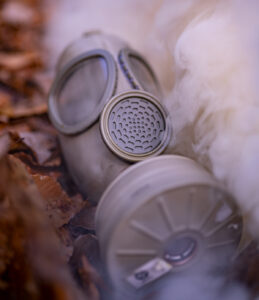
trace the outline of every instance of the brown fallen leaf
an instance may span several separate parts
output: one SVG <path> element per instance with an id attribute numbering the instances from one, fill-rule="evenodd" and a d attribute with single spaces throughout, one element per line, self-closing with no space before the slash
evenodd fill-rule
<path id="1" fill-rule="evenodd" d="M 2 112 L 5 108 L 5 107 L 9 106 L 9 103 L 11 103 L 11 95 L 8 93 L 0 90 L 0 112 Z"/>
<path id="2" fill-rule="evenodd" d="M 259 243 L 253 240 L 244 250 L 234 262 L 230 273 L 230 277 L 240 282 L 248 288 L 252 295 L 251 299 L 256 299 L 259 295 Z"/>
<path id="3" fill-rule="evenodd" d="M 67 261 L 72 253 L 72 241 L 69 228 L 65 226 L 69 221 L 82 207 L 84 203 L 80 195 L 74 195 L 71 199 L 62 188 L 58 180 L 61 175 L 60 171 L 53 173 L 53 167 L 45 167 L 41 164 L 50 158 L 51 152 L 50 148 L 55 147 L 55 139 L 51 140 L 53 136 L 48 132 L 48 127 L 46 127 L 47 133 L 36 131 L 38 132 L 22 131 L 20 133 L 9 131 L 10 140 L 11 140 L 9 153 L 11 153 L 21 160 L 21 161 L 30 173 L 35 181 L 43 198 L 44 204 L 44 208 L 48 215 L 62 243 L 65 247 Z M 39 127 L 37 123 L 32 122 L 31 126 L 35 128 Z"/>
<path id="4" fill-rule="evenodd" d="M 57 147 L 57 133 L 55 129 L 50 123 L 48 118 L 45 114 L 40 116 L 31 116 L 25 119 L 16 119 L 8 120 L 10 121 L 6 124 L 2 124 L 2 128 L 8 132 L 10 132 L 16 134 L 16 136 L 19 136 L 19 133 L 24 132 L 29 132 L 42 133 L 46 135 L 47 139 L 56 140 L 55 144 Z"/>
<path id="5" fill-rule="evenodd" d="M 42 103 L 44 104 L 37 105 L 30 107 L 22 107 L 17 106 L 16 108 L 10 107 L 3 109 L 1 113 L 9 118 L 14 118 L 12 119 L 18 118 L 22 118 L 31 116 L 36 115 L 41 115 L 46 113 L 48 108 L 46 103 Z"/>
<path id="6" fill-rule="evenodd" d="M 25 2 L 20 2 L 8 0 L 4 5 L 2 11 L 2 17 L 3 21 L 8 23 L 15 24 L 21 24 L 21 25 L 34 23 L 37 19 L 38 15 L 36 11 L 30 6 Z"/>
<path id="7" fill-rule="evenodd" d="M 78 213 L 70 220 L 69 224 L 69 228 L 73 237 L 76 238 L 80 236 L 80 235 L 84 235 L 88 233 L 95 233 L 95 219 L 96 207 L 90 207 L 86 206 L 81 209 L 79 213 Z"/>
<path id="8" fill-rule="evenodd" d="M 0 130 L 11 132 L 10 146 L 12 155 L 1 157 L 9 149 L 8 141 L 0 137 L 0 299 L 38 299 L 79 300 L 87 298 L 79 288 L 70 273 L 67 265 L 68 253 L 72 251 L 72 242 L 69 230 L 64 223 L 68 222 L 81 207 L 79 198 L 70 198 L 57 181 L 61 175 L 63 184 L 67 183 L 65 172 L 61 162 L 60 153 L 56 144 L 56 134 L 49 125 L 46 115 L 47 109 L 46 96 L 50 81 L 46 75 L 42 76 L 44 67 L 43 54 L 42 40 L 44 25 L 44 0 L 0 0 Z M 43 181 L 52 182 L 51 188 L 44 191 L 47 201 L 40 193 L 31 174 L 38 176 L 47 176 Z M 55 221 L 51 223 L 45 208 L 47 203 L 52 211 Z M 53 225 L 60 226 L 57 230 Z M 39 186 L 43 187 L 41 179 Z"/>
<path id="9" fill-rule="evenodd" d="M 80 266 L 78 271 L 81 278 L 82 284 L 87 296 L 92 300 L 99 300 L 100 298 L 98 290 L 95 284 L 95 283 L 98 279 L 98 274 L 97 276 L 96 272 L 89 263 L 86 257 L 84 256 L 82 256 L 82 265 Z"/>
<path id="10" fill-rule="evenodd" d="M 6 134 L 4 134 L 0 136 L 0 159 L 6 154 L 10 146 L 10 139 L 8 135 Z"/>
<path id="11" fill-rule="evenodd" d="M 47 104 L 45 95 L 40 91 L 40 87 L 34 85 L 30 80 L 26 81 L 25 78 L 10 78 L 10 84 L 8 83 L 9 79 L 5 83 L 0 80 L 0 114 L 12 119 L 28 117 L 45 114 L 47 111 Z"/>
<path id="12" fill-rule="evenodd" d="M 19 135 L 20 141 L 25 145 L 31 149 L 32 149 L 34 154 L 35 154 L 37 161 L 40 165 L 44 164 L 51 156 L 52 154 L 52 150 L 56 145 L 56 138 L 50 135 L 43 132 L 38 132 L 40 131 L 34 132 L 21 131 L 16 135 Z"/>
<path id="13" fill-rule="evenodd" d="M 90 299 L 91 299 L 99 295 L 100 299 L 117 299 L 114 294 L 114 289 L 113 289 L 101 259 L 99 245 L 97 238 L 91 234 L 85 234 L 76 239 L 74 243 L 74 249 L 73 254 L 69 262 L 70 266 L 75 278 L 77 278 L 80 285 L 86 288 L 86 292 Z M 92 284 L 89 290 L 89 281 Z"/>
<path id="14" fill-rule="evenodd" d="M 99 244 L 97 239 L 95 235 L 91 234 L 86 234 L 81 236 L 74 241 L 74 249 L 73 254 L 69 262 L 70 265 L 74 273 L 77 273 L 82 263 L 82 257 L 85 256 L 92 267 L 97 273 L 93 276 L 97 277 L 95 278 L 96 282 L 100 285 L 104 285 L 100 276 L 100 274 L 104 275 L 105 273 L 101 259 L 100 254 Z"/>
<path id="15" fill-rule="evenodd" d="M 51 172 L 53 165 L 58 170 L 61 163 L 60 157 L 58 157 L 59 152 L 59 148 L 57 144 L 56 136 L 51 133 L 53 132 L 49 131 L 47 126 L 46 128 L 46 132 L 43 131 L 32 131 L 35 127 L 39 126 L 33 122 L 30 125 L 28 122 L 26 127 L 24 123 L 11 126 L 5 126 L 4 130 L 8 132 L 11 140 L 11 143 L 9 153 L 14 154 L 22 160 L 32 169 L 32 174 L 35 170 L 36 174 L 41 169 L 47 171 Z"/>
<path id="16" fill-rule="evenodd" d="M 42 65 L 41 57 L 38 53 L 34 52 L 14 53 L 0 52 L 0 66 L 1 68 L 5 68 L 12 72 L 14 71 L 18 71 L 25 68 L 30 67 L 37 66 L 37 67 Z"/>
<path id="17" fill-rule="evenodd" d="M 31 176 L 38 187 L 40 193 L 44 200 L 45 205 L 45 209 L 51 221 L 56 229 L 58 229 L 69 222 L 69 220 L 75 216 L 75 214 L 79 212 L 85 204 L 82 198 L 79 194 L 75 196 L 70 198 L 62 188 L 55 178 L 49 176 L 45 176 L 36 174 Z"/>
<path id="18" fill-rule="evenodd" d="M 43 210 L 43 203 L 35 185 L 23 164 L 12 155 L 7 158 L 2 158 L 0 162 L 1 177 L 0 180 L 0 195 L 2 195 L 0 202 L 0 240 L 1 244 L 0 259 L 0 299 L 45 299 L 70 300 L 74 299 L 78 300 L 85 299 L 82 292 L 77 287 L 66 265 L 63 250 Z"/>
<path id="19" fill-rule="evenodd" d="M 41 115 L 47 113 L 46 95 L 49 83 L 49 79 L 45 76 L 38 76 L 39 73 L 44 74 L 44 48 L 42 43 L 44 19 L 45 12 L 43 11 L 42 0 L 2 0 L 0 3 L 0 24 L 1 22 L 0 31 L 0 121 L 6 122 L 10 119 L 24 118 L 34 115 Z"/>

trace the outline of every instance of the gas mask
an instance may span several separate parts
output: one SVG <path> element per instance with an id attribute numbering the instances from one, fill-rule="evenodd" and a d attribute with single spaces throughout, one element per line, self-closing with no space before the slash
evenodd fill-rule
<path id="1" fill-rule="evenodd" d="M 123 293 L 118 299 L 126 298 L 131 299 L 148 299 L 147 293 L 151 293 L 159 290 L 159 286 L 163 288 L 179 274 L 197 274 L 202 270 L 209 268 L 210 272 L 225 272 L 226 268 L 237 253 L 240 246 L 243 229 L 243 219 L 238 208 L 233 199 L 221 185 L 204 169 L 194 161 L 188 158 L 174 155 L 162 155 L 136 164 L 120 174 L 109 186 L 104 193 L 99 203 L 96 214 L 96 230 L 100 245 L 102 257 L 113 284 L 118 292 Z"/>
<path id="2" fill-rule="evenodd" d="M 225 267 L 234 256 L 239 246 L 243 230 L 243 219 L 233 199 L 219 183 L 204 169 L 191 159 L 173 155 L 156 156 L 166 152 L 168 143 L 172 136 L 171 124 L 168 113 L 159 101 L 162 96 L 156 76 L 145 59 L 119 38 L 97 32 L 87 34 L 67 47 L 59 59 L 56 78 L 49 93 L 49 117 L 58 131 L 63 154 L 71 175 L 83 193 L 88 194 L 90 200 L 96 203 L 101 198 L 96 214 L 96 231 L 99 241 L 102 257 L 114 286 L 125 296 L 136 293 L 132 299 L 138 299 L 136 295 L 145 296 L 161 282 L 160 277 L 171 281 L 176 274 L 193 268 L 194 272 L 212 256 L 220 267 Z M 138 163 L 130 167 L 133 162 Z"/>
<path id="3" fill-rule="evenodd" d="M 146 60 L 138 53 L 130 48 L 128 44 L 116 37 L 98 32 L 90 32 L 67 47 L 59 59 L 56 78 L 51 88 L 49 96 L 49 115 L 52 122 L 58 131 L 62 151 L 69 170 L 74 180 L 82 192 L 88 195 L 90 200 L 96 203 L 107 186 L 120 172 L 128 167 L 133 162 L 137 162 L 164 152 L 171 137 L 171 124 L 167 110 L 160 104 L 161 91 L 158 81 L 152 69 Z"/>

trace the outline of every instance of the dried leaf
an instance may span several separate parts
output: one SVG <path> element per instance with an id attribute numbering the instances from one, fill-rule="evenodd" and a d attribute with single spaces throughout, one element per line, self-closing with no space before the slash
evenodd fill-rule
<path id="1" fill-rule="evenodd" d="M 2 159 L 0 163 L 1 176 L 0 181 L 0 185 L 1 195 L 6 195 L 6 197 L 1 199 L 0 206 L 0 240 L 1 244 L 0 259 L 1 262 L 0 267 L 1 277 L 0 288 L 0 297 L 7 299 L 11 298 L 18 299 L 44 299 L 47 297 L 51 299 L 83 299 L 82 293 L 78 289 L 73 280 L 65 263 L 65 259 L 62 250 L 43 210 L 43 203 L 35 185 L 23 164 L 16 158 L 9 156 L 8 161 Z"/>
<path id="2" fill-rule="evenodd" d="M 20 131 L 19 136 L 23 143 L 33 150 L 37 159 L 37 162 L 41 165 L 45 163 L 51 156 L 52 154 L 52 150 L 55 146 L 56 141 L 55 137 L 54 137 L 43 132 L 24 132 Z"/>
<path id="3" fill-rule="evenodd" d="M 40 66 L 42 65 L 41 58 L 40 54 L 35 52 L 13 53 L 8 53 L 0 52 L 0 67 L 5 68 L 12 72 L 14 71 L 18 71 L 25 68 L 36 66 Z"/>
<path id="4" fill-rule="evenodd" d="M 39 172 L 43 171 L 44 175 L 47 172 L 53 172 L 53 167 L 56 168 L 56 171 L 60 171 L 59 167 L 61 163 L 59 149 L 57 143 L 56 137 L 52 132 L 48 130 L 48 127 L 45 127 L 46 131 L 44 133 L 44 128 L 41 129 L 43 130 L 38 132 L 38 125 L 45 125 L 40 122 L 39 124 L 32 122 L 31 123 L 27 122 L 25 127 L 25 123 L 21 124 L 17 124 L 14 126 L 5 126 L 5 130 L 8 131 L 11 139 L 11 144 L 9 153 L 14 154 L 27 164 L 31 168 L 31 172 Z M 56 177 L 60 176 L 59 173 Z M 37 131 L 34 131 L 35 128 Z"/>
<path id="5" fill-rule="evenodd" d="M 85 204 L 80 195 L 70 198 L 55 179 L 49 176 L 37 175 L 37 174 L 32 176 L 41 194 L 44 199 L 44 202 L 46 206 L 46 210 L 55 228 L 60 228 L 64 225 L 68 223 L 71 218 L 82 209 Z"/>
<path id="6" fill-rule="evenodd" d="M 85 256 L 83 256 L 82 259 L 82 265 L 80 269 L 79 268 L 79 273 L 81 277 L 86 293 L 90 299 L 94 300 L 98 300 L 100 299 L 98 290 L 95 284 L 94 283 L 94 278 L 97 276 L 96 273 L 89 263 Z"/>
<path id="7" fill-rule="evenodd" d="M 14 1 L 10 1 L 6 2 L 2 10 L 2 18 L 4 22 L 15 24 L 29 24 L 35 22 L 35 18 L 37 17 L 37 13 L 29 6 L 25 3 Z"/>
<path id="8" fill-rule="evenodd" d="M 77 214 L 75 216 L 69 223 L 69 227 L 73 237 L 76 238 L 80 236 L 80 235 L 84 235 L 90 233 L 95 233 L 95 222 L 94 218 L 95 218 L 96 207 L 88 207 L 86 206 Z"/>
<path id="9" fill-rule="evenodd" d="M 26 107 L 18 106 L 15 108 L 9 106 L 2 110 L 2 114 L 3 114 L 9 118 L 14 118 L 12 119 L 18 118 L 22 118 L 31 116 L 36 115 L 41 115 L 46 113 L 47 111 L 47 105 L 46 103 L 42 103 L 44 104 L 37 105 L 30 107 Z"/>
<path id="10" fill-rule="evenodd" d="M 74 245 L 74 249 L 73 254 L 70 260 L 70 265 L 74 271 L 75 272 L 77 272 L 81 265 L 82 261 L 82 257 L 85 256 L 90 264 L 91 264 L 92 268 L 100 274 L 104 274 L 104 270 L 101 261 L 99 245 L 96 236 L 95 236 L 91 234 L 87 234 L 81 236 L 75 240 Z M 98 281 L 101 285 L 102 279 L 101 281 L 100 275 L 93 273 L 96 278 L 95 278 L 97 283 Z"/>
<path id="11" fill-rule="evenodd" d="M 254 241 L 250 243 L 248 247 L 244 249 L 244 250 L 234 262 L 232 266 L 231 274 L 231 278 L 233 278 L 244 284 L 250 289 L 252 293 L 255 298 L 259 295 L 259 246 L 258 242 Z"/>
<path id="12" fill-rule="evenodd" d="M 6 154 L 9 148 L 10 144 L 10 140 L 8 135 L 6 134 L 4 134 L 0 136 L 0 159 Z"/>

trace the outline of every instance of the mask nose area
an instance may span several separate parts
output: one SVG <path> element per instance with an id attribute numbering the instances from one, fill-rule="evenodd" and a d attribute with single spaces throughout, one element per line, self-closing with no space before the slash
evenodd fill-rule
<path id="1" fill-rule="evenodd" d="M 113 98 L 105 107 L 101 117 L 101 131 L 103 138 L 110 150 L 122 158 L 132 162 L 139 161 L 150 156 L 156 155 L 162 152 L 168 144 L 171 133 L 171 128 L 167 111 L 163 108 L 156 98 L 145 92 L 139 91 L 137 92 L 127 92 Z"/>

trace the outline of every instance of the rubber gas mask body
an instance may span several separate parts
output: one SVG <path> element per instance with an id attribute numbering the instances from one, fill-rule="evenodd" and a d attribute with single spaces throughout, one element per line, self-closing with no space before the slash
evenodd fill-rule
<path id="1" fill-rule="evenodd" d="M 52 86 L 49 96 L 49 115 L 52 122 L 59 132 L 59 136 L 63 154 L 72 177 L 83 193 L 87 194 L 92 202 L 97 202 L 107 185 L 123 170 L 128 167 L 130 163 L 140 161 L 148 157 L 155 156 L 163 152 L 167 145 L 171 136 L 171 125 L 168 114 L 157 98 L 161 98 L 161 91 L 155 75 L 150 66 L 142 56 L 133 50 L 123 41 L 116 37 L 97 32 L 87 34 L 67 47 L 61 56 L 58 63 L 57 76 Z"/>

